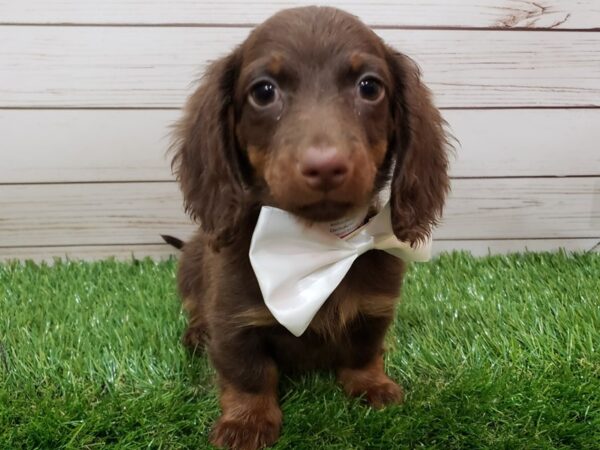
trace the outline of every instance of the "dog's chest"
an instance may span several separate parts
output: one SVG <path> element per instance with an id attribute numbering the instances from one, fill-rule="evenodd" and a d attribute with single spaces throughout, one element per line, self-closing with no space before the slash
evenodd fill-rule
<path id="1" fill-rule="evenodd" d="M 359 257 L 343 280 L 321 308 L 309 326 L 310 330 L 333 339 L 344 334 L 350 324 L 360 316 L 377 317 L 391 317 L 398 297 L 404 265 L 400 260 L 381 251 L 371 251 Z"/>

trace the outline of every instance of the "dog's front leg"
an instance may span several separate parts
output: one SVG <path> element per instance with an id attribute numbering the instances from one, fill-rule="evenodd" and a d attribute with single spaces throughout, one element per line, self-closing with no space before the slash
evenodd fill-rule
<path id="1" fill-rule="evenodd" d="M 360 396 L 373 407 L 380 408 L 390 404 L 397 404 L 403 401 L 403 389 L 384 372 L 383 347 L 383 339 L 392 317 L 364 317 L 358 326 L 353 329 L 350 337 L 352 354 L 346 366 L 338 368 L 337 375 L 338 381 L 349 396 L 356 397 Z"/>
<path id="2" fill-rule="evenodd" d="M 255 450 L 271 445 L 278 439 L 282 421 L 282 414 L 278 404 L 277 392 L 278 372 L 274 361 L 265 353 L 261 339 L 256 330 L 246 329 L 215 336 L 209 347 L 209 353 L 217 370 L 220 384 L 220 401 L 222 413 L 211 434 L 211 441 L 215 446 L 238 450 Z"/>

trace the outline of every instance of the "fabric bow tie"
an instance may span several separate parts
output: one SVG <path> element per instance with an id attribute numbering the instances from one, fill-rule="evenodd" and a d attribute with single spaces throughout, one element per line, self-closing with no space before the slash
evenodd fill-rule
<path id="1" fill-rule="evenodd" d="M 249 257 L 266 305 L 277 321 L 296 336 L 300 336 L 307 328 L 320 308 L 346 275 L 354 261 L 362 254 L 372 249 L 382 250 L 406 261 L 428 261 L 431 254 L 431 240 L 413 249 L 409 243 L 399 241 L 392 232 L 390 208 L 388 204 L 365 224 L 343 239 L 320 225 L 309 226 L 285 211 L 271 207 L 262 207 L 251 243 Z"/>

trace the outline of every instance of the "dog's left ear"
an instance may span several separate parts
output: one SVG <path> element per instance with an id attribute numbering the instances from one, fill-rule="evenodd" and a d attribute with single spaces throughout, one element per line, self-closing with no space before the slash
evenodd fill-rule
<path id="1" fill-rule="evenodd" d="M 241 163 L 234 134 L 235 117 L 233 97 L 235 84 L 241 63 L 241 52 L 237 49 L 227 56 L 212 63 L 208 68 L 198 88 L 188 99 L 183 116 L 175 126 L 172 147 L 173 155 L 172 168 L 178 179 L 184 198 L 185 209 L 194 220 L 199 220 L 201 226 L 212 245 L 216 249 L 231 242 L 237 233 L 244 209 L 246 195 Z"/>
<path id="2" fill-rule="evenodd" d="M 448 173 L 448 142 L 444 128 L 445 122 L 437 108 L 433 104 L 429 89 L 422 83 L 417 65 L 409 58 L 388 48 L 388 64 L 393 75 L 395 87 L 391 97 L 391 104 L 394 127 L 391 143 L 395 146 L 396 162 L 391 185 L 391 196 L 390 201 L 393 230 L 398 239 L 414 244 L 424 241 L 431 233 L 441 216 L 446 196 L 450 185 Z"/>

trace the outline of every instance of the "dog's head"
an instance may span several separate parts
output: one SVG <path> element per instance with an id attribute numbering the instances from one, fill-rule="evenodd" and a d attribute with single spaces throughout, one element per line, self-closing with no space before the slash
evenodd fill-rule
<path id="1" fill-rule="evenodd" d="M 421 82 L 418 68 L 410 59 L 387 46 L 378 36 L 355 17 L 334 8 L 307 7 L 282 11 L 255 29 L 241 46 L 209 67 L 198 89 L 188 101 L 184 116 L 176 129 L 174 168 L 182 187 L 186 209 L 217 242 L 225 243 L 232 237 L 244 210 L 251 204 L 265 204 L 284 209 L 310 221 L 329 221 L 340 218 L 368 205 L 391 177 L 391 203 L 393 227 L 397 238 L 415 243 L 425 238 L 439 219 L 448 187 L 446 140 L 441 116 L 432 103 L 429 91 Z"/>

